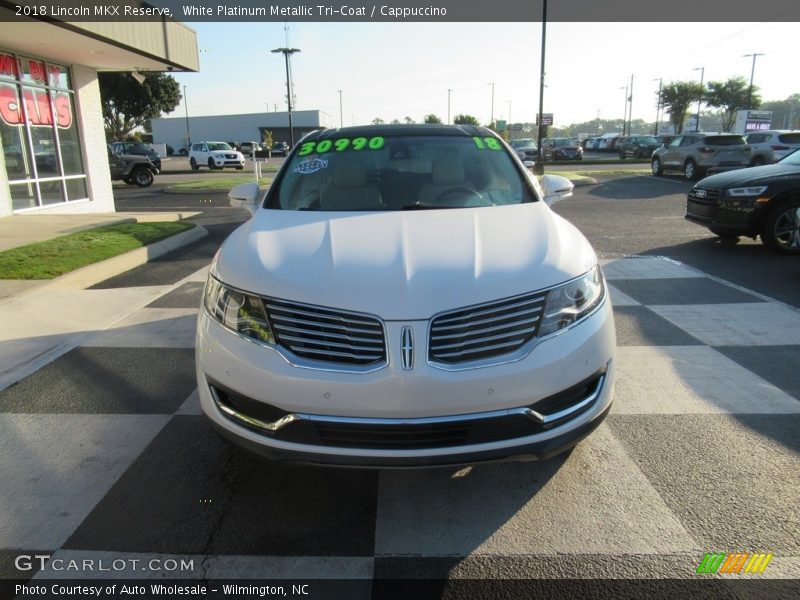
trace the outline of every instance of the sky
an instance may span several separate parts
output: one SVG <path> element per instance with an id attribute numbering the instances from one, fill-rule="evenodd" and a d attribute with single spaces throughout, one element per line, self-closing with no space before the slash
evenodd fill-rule
<path id="1" fill-rule="evenodd" d="M 332 126 L 340 123 L 338 90 L 342 90 L 343 125 L 369 124 L 374 118 L 422 121 L 425 114 L 434 113 L 446 122 L 449 93 L 451 118 L 460 113 L 472 114 L 482 123 L 490 122 L 494 87 L 493 118 L 521 122 L 534 122 L 537 114 L 541 32 L 541 23 L 195 23 L 188 24 L 197 31 L 200 54 L 200 72 L 173 74 L 186 89 L 189 116 L 286 111 L 285 66 L 283 56 L 269 50 L 287 45 L 302 50 L 291 59 L 297 110 L 320 110 L 330 115 Z M 544 112 L 553 114 L 556 127 L 597 118 L 621 119 L 625 105 L 625 87 L 633 76 L 633 118 L 655 121 L 657 81 L 698 80 L 704 67 L 704 82 L 740 76 L 750 79 L 752 58 L 741 55 L 757 53 L 754 84 L 760 88 L 763 100 L 780 100 L 800 91 L 800 74 L 796 52 L 800 23 L 548 23 L 547 36 Z M 169 116 L 184 116 L 184 102 Z"/>

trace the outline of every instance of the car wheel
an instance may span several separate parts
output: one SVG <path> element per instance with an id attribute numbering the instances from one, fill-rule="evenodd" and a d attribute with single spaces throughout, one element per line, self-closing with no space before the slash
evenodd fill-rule
<path id="1" fill-rule="evenodd" d="M 761 166 L 765 165 L 766 162 L 763 156 L 757 156 L 753 158 L 751 162 L 751 166 Z"/>
<path id="2" fill-rule="evenodd" d="M 243 170 L 244 167 L 240 166 L 238 166 L 237 165 L 236 170 Z"/>
<path id="3" fill-rule="evenodd" d="M 684 168 L 684 175 L 687 180 L 692 180 L 696 179 L 697 175 L 697 170 L 696 163 L 691 159 L 686 161 Z"/>
<path id="4" fill-rule="evenodd" d="M 772 250 L 787 254 L 800 254 L 800 197 L 795 197 L 785 202 L 782 202 L 767 214 L 761 234 L 762 242 Z"/>
<path id="5" fill-rule="evenodd" d="M 154 181 L 154 176 L 152 172 L 147 168 L 141 168 L 137 169 L 133 175 L 134 183 L 139 187 L 149 187 Z"/>
<path id="6" fill-rule="evenodd" d="M 620 150 L 619 153 L 619 157 L 621 160 L 625 160 L 626 158 L 626 153 L 622 150 Z"/>
<path id="7" fill-rule="evenodd" d="M 198 171 L 199 169 L 199 167 L 196 162 L 194 158 L 191 158 L 190 161 L 190 166 L 193 171 Z"/>
<path id="8" fill-rule="evenodd" d="M 737 234 L 726 230 L 713 227 L 709 227 L 709 231 L 720 238 L 724 240 L 738 240 L 740 236 Z"/>
<path id="9" fill-rule="evenodd" d="M 653 175 L 658 176 L 663 175 L 663 168 L 659 158 L 653 158 L 651 164 L 651 170 Z"/>
<path id="10" fill-rule="evenodd" d="M 134 185 L 135 183 L 135 181 L 133 179 L 129 178 L 122 180 L 128 185 Z"/>
<path id="11" fill-rule="evenodd" d="M 209 158 L 208 161 L 208 165 L 209 169 L 213 171 L 215 168 L 215 164 L 212 158 Z"/>

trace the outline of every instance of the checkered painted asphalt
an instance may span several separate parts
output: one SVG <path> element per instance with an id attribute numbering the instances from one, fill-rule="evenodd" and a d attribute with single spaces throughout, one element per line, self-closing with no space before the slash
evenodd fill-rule
<path id="1" fill-rule="evenodd" d="M 178 557 L 194 561 L 194 569 L 173 576 L 195 578 L 572 577 L 690 577 L 706 551 L 764 551 L 776 554 L 768 569 L 772 577 L 800 577 L 800 376 L 800 312 L 667 259 L 650 257 L 602 261 L 615 306 L 619 345 L 617 385 L 612 413 L 599 429 L 569 453 L 544 462 L 488 464 L 458 469 L 379 471 L 290 467 L 255 461 L 223 443 L 210 431 L 199 411 L 193 369 L 194 328 L 205 269 L 169 285 L 163 280 L 152 302 L 111 327 L 82 338 L 81 344 L 0 394 L 0 577 L 21 576 L 8 563 L 21 550 L 38 550 L 64 559 Z M 35 577 L 86 576 L 82 573 L 41 571 Z M 114 572 L 114 576 L 165 576 L 161 573 Z M 138 287 L 131 296 L 148 297 Z"/>

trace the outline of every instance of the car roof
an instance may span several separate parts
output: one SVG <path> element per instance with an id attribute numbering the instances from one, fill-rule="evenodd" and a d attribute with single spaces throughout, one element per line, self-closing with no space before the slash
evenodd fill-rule
<path id="1" fill-rule="evenodd" d="M 313 140 L 343 137 L 400 136 L 451 136 L 468 137 L 479 136 L 483 137 L 488 136 L 494 137 L 494 132 L 487 128 L 478 126 L 468 125 L 413 124 L 387 125 L 378 125 L 358 126 L 339 128 L 323 129 L 312 132 L 304 139 L 308 141 Z"/>

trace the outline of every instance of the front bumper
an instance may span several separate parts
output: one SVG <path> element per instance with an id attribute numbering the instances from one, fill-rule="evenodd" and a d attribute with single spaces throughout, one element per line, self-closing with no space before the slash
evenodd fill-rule
<path id="1" fill-rule="evenodd" d="M 745 197 L 733 199 L 718 196 L 719 190 L 711 190 L 715 195 L 712 199 L 696 198 L 693 189 L 687 199 L 686 219 L 700 225 L 743 235 L 755 235 L 759 232 L 760 226 L 767 208 L 767 204 L 756 204 L 756 197 Z"/>
<path id="2" fill-rule="evenodd" d="M 386 366 L 369 373 L 347 373 L 295 367 L 274 350 L 249 342 L 225 330 L 202 313 L 198 319 L 197 374 L 201 405 L 212 426 L 227 439 L 269 459 L 368 467 L 412 467 L 461 464 L 487 460 L 548 458 L 574 445 L 598 426 L 610 408 L 615 372 L 615 332 L 609 299 L 580 324 L 542 341 L 524 358 L 515 362 L 459 371 L 443 370 L 423 360 L 428 348 L 419 348 L 420 359 L 411 371 L 400 368 L 400 330 L 403 325 L 414 327 L 417 340 L 424 340 L 427 322 L 386 323 L 389 360 Z M 567 409 L 567 415 L 545 424 L 519 415 L 528 407 L 539 408 L 549 417 Z M 258 424 L 272 423 L 289 414 L 299 416 L 296 423 L 270 432 Z M 453 425 L 469 421 L 476 426 L 471 433 L 456 439 Z M 568 406 L 553 402 L 571 390 L 575 393 Z M 494 425 L 512 433 L 493 440 Z M 231 407 L 257 422 L 249 423 L 231 414 Z M 589 381 L 584 392 L 576 391 L 576 384 Z M 234 398 L 221 401 L 220 392 Z"/>

